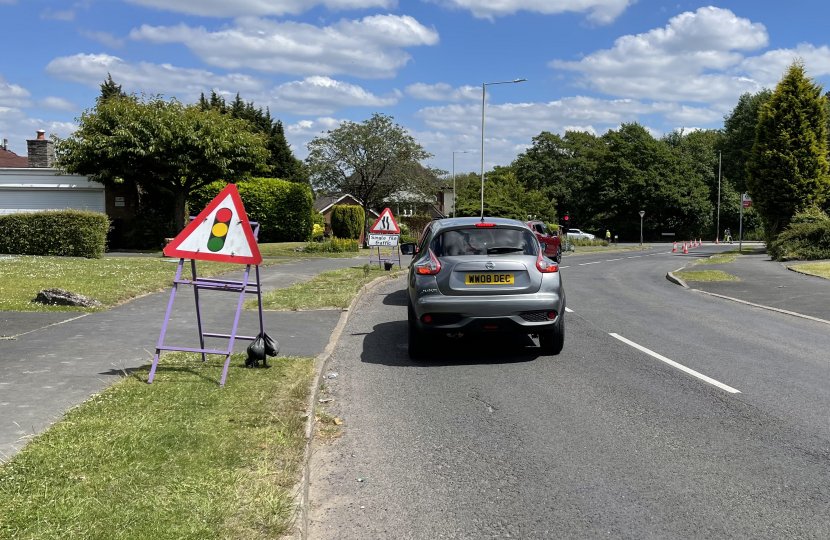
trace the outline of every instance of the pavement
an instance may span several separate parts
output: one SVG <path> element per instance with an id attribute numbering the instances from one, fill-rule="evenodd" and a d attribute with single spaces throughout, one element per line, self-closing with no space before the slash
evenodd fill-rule
<path id="1" fill-rule="evenodd" d="M 825 383 L 830 375 L 830 332 L 824 324 L 684 290 L 665 279 L 666 272 L 678 269 L 689 258 L 727 250 L 732 246 L 707 246 L 685 256 L 660 248 L 642 252 L 588 255 L 564 261 L 561 269 L 568 293 L 565 351 L 555 357 L 541 356 L 533 339 L 494 335 L 442 344 L 428 361 L 408 359 L 404 279 L 393 280 L 368 293 L 357 305 L 332 355 L 328 412 L 342 420 L 342 435 L 332 440 L 316 439 L 311 465 L 310 538 L 345 539 L 525 538 L 746 539 L 830 539 L 830 387 Z"/>
<path id="2" fill-rule="evenodd" d="M 111 384 L 124 374 L 151 361 L 169 299 L 169 289 L 161 293 L 145 296 L 106 311 L 91 313 L 43 313 L 1 312 L 2 334 L 19 337 L 0 341 L 0 462 L 13 455 L 35 435 L 43 431 L 60 418 L 64 412 Z M 265 312 L 265 330 L 281 344 L 281 355 L 312 357 L 323 351 L 339 318 L 339 309 L 299 312 Z M 261 269 L 263 289 L 267 291 L 310 279 L 322 271 L 364 264 L 366 259 L 326 259 L 318 258 L 288 262 Z M 165 340 L 165 344 L 186 347 L 199 347 L 192 288 L 185 286 L 179 289 Z M 205 331 L 229 333 L 238 298 L 236 294 L 202 291 L 200 295 Z M 258 330 L 258 316 L 256 311 L 243 311 L 238 331 L 243 335 L 255 335 Z M 226 340 L 206 339 L 206 345 L 226 346 Z M 234 351 L 243 352 L 250 342 L 236 341 Z M 228 274 L 228 279 L 242 279 L 240 273 Z M 175 265 L 171 265 L 171 280 L 175 272 Z"/>
<path id="3" fill-rule="evenodd" d="M 688 285 L 693 288 L 758 304 L 794 312 L 830 321 L 830 280 L 818 277 L 808 276 L 788 270 L 786 266 L 795 266 L 800 263 L 783 263 L 772 261 L 760 248 L 756 253 L 741 255 L 733 263 L 687 265 L 682 269 L 686 271 L 719 270 L 738 277 L 742 281 L 704 282 L 687 281 Z M 689 254 L 698 259 L 703 252 L 694 251 Z M 735 244 L 729 248 L 738 248 Z"/>

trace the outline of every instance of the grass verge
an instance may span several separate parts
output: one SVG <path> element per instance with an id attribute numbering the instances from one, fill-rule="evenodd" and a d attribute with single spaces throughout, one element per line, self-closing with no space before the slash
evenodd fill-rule
<path id="1" fill-rule="evenodd" d="M 93 309 L 64 306 L 46 306 L 31 302 L 40 290 L 50 288 L 60 288 L 94 298 L 109 307 L 148 293 L 159 291 L 172 284 L 177 265 L 162 258 L 148 257 L 120 257 L 95 259 L 52 257 L 13 256 L 7 259 L 0 260 L 0 311 L 97 311 Z M 208 277 L 228 272 L 244 269 L 243 265 L 198 261 L 197 270 L 200 276 Z M 262 266 L 278 264 L 279 260 L 264 260 Z M 190 275 L 189 263 L 185 263 L 183 275 Z"/>
<path id="2" fill-rule="evenodd" d="M 582 247 L 576 246 L 574 252 L 563 252 L 564 257 L 591 253 L 604 252 L 618 252 L 637 251 L 649 249 L 653 246 L 644 245 L 644 246 L 615 247 L 611 246 L 604 247 L 600 246 L 592 246 Z"/>
<path id="3" fill-rule="evenodd" d="M 296 284 L 288 288 L 274 290 L 263 295 L 263 309 L 282 311 L 289 310 L 333 308 L 347 308 L 360 289 L 375 278 L 392 274 L 375 266 L 369 269 L 367 264 L 361 267 L 355 267 L 323 272 L 309 281 Z M 256 309 L 256 300 L 246 302 L 245 307 L 249 309 Z"/>
<path id="4" fill-rule="evenodd" d="M 308 242 L 288 242 L 284 243 L 271 243 L 259 244 L 260 251 L 263 256 L 272 257 L 320 258 L 346 258 L 369 257 L 369 250 L 361 248 L 358 252 L 332 253 L 311 253 L 295 252 L 294 249 L 306 246 Z"/>
<path id="5" fill-rule="evenodd" d="M 735 262 L 737 259 L 737 253 L 734 256 L 726 254 L 718 254 L 720 255 L 715 255 L 709 258 L 695 260 L 693 264 L 723 264 Z"/>
<path id="6" fill-rule="evenodd" d="M 686 271 L 674 272 L 675 276 L 685 281 L 713 282 L 716 281 L 741 281 L 738 277 L 731 275 L 719 270 L 707 270 L 705 271 Z"/>
<path id="7" fill-rule="evenodd" d="M 244 369 L 244 355 L 234 355 L 225 389 L 218 388 L 224 358 L 213 356 L 204 365 L 197 354 L 172 353 L 163 357 L 153 385 L 146 385 L 148 367 L 141 369 L 74 409 L 0 468 L 0 538 L 53 539 L 83 538 L 98 539 L 148 538 L 237 539 L 274 538 L 286 531 L 293 517 L 292 490 L 301 464 L 304 448 L 305 405 L 313 370 L 313 359 L 281 358 L 270 360 L 270 369 Z"/>
<path id="8" fill-rule="evenodd" d="M 825 278 L 830 279 L 830 262 L 821 262 L 817 263 L 813 263 L 793 265 L 792 268 L 796 269 L 800 272 L 809 274 Z"/>

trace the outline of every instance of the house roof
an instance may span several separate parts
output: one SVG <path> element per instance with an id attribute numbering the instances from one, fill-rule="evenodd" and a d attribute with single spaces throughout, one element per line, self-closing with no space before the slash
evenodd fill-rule
<path id="1" fill-rule="evenodd" d="M 349 194 L 342 194 L 344 195 L 327 196 L 323 196 L 314 201 L 313 208 L 320 213 L 324 213 L 327 211 L 333 206 L 348 198 L 352 199 L 355 203 L 360 204 L 359 199 Z M 379 218 L 379 213 L 369 208 L 369 214 Z"/>
<path id="2" fill-rule="evenodd" d="M 23 156 L 19 156 L 13 152 L 4 149 L 0 147 L 0 168 L 29 168 L 28 157 Z"/>

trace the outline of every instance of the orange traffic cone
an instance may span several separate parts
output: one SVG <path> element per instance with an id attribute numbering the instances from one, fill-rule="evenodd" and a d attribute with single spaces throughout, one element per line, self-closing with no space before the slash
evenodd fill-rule
<path id="1" fill-rule="evenodd" d="M 684 254 L 688 254 L 688 249 L 686 244 L 684 241 L 683 248 L 683 252 Z"/>
<path id="2" fill-rule="evenodd" d="M 715 244 L 718 245 L 719 245 L 719 242 L 717 237 L 716 236 L 716 240 Z"/>
<path id="3" fill-rule="evenodd" d="M 677 245 L 676 240 L 673 245 L 672 253 L 676 253 L 678 251 L 677 249 Z"/>

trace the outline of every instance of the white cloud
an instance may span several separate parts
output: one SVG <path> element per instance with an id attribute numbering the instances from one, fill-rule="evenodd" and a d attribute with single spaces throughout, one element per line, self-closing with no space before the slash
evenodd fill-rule
<path id="1" fill-rule="evenodd" d="M 357 20 L 344 19 L 325 27 L 288 21 L 282 22 L 252 17 L 237 18 L 234 25 L 214 32 L 185 25 L 170 27 L 144 25 L 130 33 L 131 39 L 160 43 L 183 43 L 206 63 L 228 69 L 252 68 L 260 71 L 301 75 L 334 75 L 344 73 L 363 78 L 391 78 L 412 58 L 402 48 L 423 45 L 435 45 L 439 39 L 438 32 L 433 28 L 427 28 L 410 16 L 376 15 Z"/>
<path id="2" fill-rule="evenodd" d="M 513 14 L 521 10 L 547 14 L 558 14 L 566 12 L 590 12 L 587 19 L 600 24 L 608 24 L 618 17 L 629 5 L 634 4 L 637 0 L 430 0 L 451 7 L 470 10 L 475 17 L 491 19 L 495 16 L 503 16 Z"/>
<path id="3" fill-rule="evenodd" d="M 476 100 L 481 100 L 481 95 L 480 88 L 467 85 L 456 88 L 446 83 L 438 83 L 431 85 L 423 83 L 418 83 L 407 86 L 405 89 L 406 93 L 417 99 L 436 101 L 461 102 Z"/>
<path id="4" fill-rule="evenodd" d="M 323 6 L 333 11 L 342 10 L 370 8 L 374 7 L 388 9 L 396 6 L 396 0 L 178 0 L 174 1 L 166 0 L 125 0 L 129 3 L 169 11 L 194 15 L 226 18 L 250 15 L 296 15 L 304 12 L 316 6 Z"/>
<path id="5" fill-rule="evenodd" d="M 326 132 L 337 128 L 346 120 L 329 117 L 319 117 L 313 120 L 301 120 L 294 124 L 286 125 L 285 130 L 286 138 L 291 145 L 292 151 L 296 157 L 303 159 L 309 154 L 305 145 L 315 137 L 320 136 L 325 136 Z"/>
<path id="6" fill-rule="evenodd" d="M 264 88 L 262 82 L 251 76 L 239 74 L 217 75 L 205 70 L 175 67 L 169 64 L 156 64 L 145 62 L 131 64 L 117 57 L 105 54 L 80 54 L 53 59 L 44 69 L 49 75 L 62 80 L 80 83 L 92 88 L 98 88 L 110 73 L 114 80 L 128 92 L 142 92 L 175 95 L 182 99 L 190 100 L 201 92 L 214 89 L 235 93 L 239 91 L 260 91 Z"/>
<path id="7" fill-rule="evenodd" d="M 320 76 L 307 77 L 301 81 L 288 82 L 277 86 L 261 99 L 256 102 L 262 101 L 273 109 L 287 112 L 298 115 L 328 115 L 343 108 L 357 106 L 386 107 L 395 106 L 400 96 L 399 92 L 381 97 L 366 91 L 362 87 Z"/>
<path id="8" fill-rule="evenodd" d="M 116 49 L 122 48 L 125 42 L 125 38 L 117 38 L 111 33 L 101 31 L 85 30 L 79 30 L 79 35 L 100 43 L 108 47 Z"/>
<path id="9" fill-rule="evenodd" d="M 76 125 L 70 122 L 56 122 L 30 117 L 20 110 L 16 108 L 0 107 L 0 132 L 4 138 L 9 140 L 9 149 L 21 156 L 27 156 L 27 140 L 35 138 L 37 130 L 44 129 L 48 135 L 55 134 L 62 137 L 66 137 L 77 129 Z"/>
<path id="10" fill-rule="evenodd" d="M 74 9 L 66 10 L 62 10 L 56 11 L 51 8 L 47 8 L 41 12 L 40 17 L 42 19 L 48 19 L 64 21 L 74 21 L 76 14 Z"/>
<path id="11" fill-rule="evenodd" d="M 583 84 L 609 95 L 672 101 L 731 102 L 741 92 L 760 89 L 757 81 L 728 71 L 740 65 L 744 57 L 739 51 L 755 50 L 768 45 L 769 38 L 765 26 L 739 17 L 727 9 L 704 7 L 694 12 L 687 12 L 672 18 L 667 26 L 636 35 L 627 35 L 617 39 L 613 48 L 594 52 L 578 61 L 553 60 L 550 67 L 580 72 Z"/>
<path id="12" fill-rule="evenodd" d="M 804 60 L 809 76 L 816 77 L 830 75 L 830 47 L 826 46 L 816 47 L 812 44 L 802 43 L 794 49 L 781 49 L 769 51 L 759 56 L 746 58 L 737 68 L 739 72 L 744 72 L 764 86 L 771 88 L 775 86 L 787 68 L 795 59 L 800 58 Z"/>
<path id="13" fill-rule="evenodd" d="M 78 105 L 70 101 L 60 97 L 54 97 L 50 96 L 40 100 L 36 103 L 39 109 L 56 111 L 71 112 L 78 110 Z"/>
<path id="14" fill-rule="evenodd" d="M 21 86 L 8 83 L 1 73 L 0 75 L 0 107 L 25 107 L 31 105 L 28 99 L 30 96 L 30 92 Z"/>

